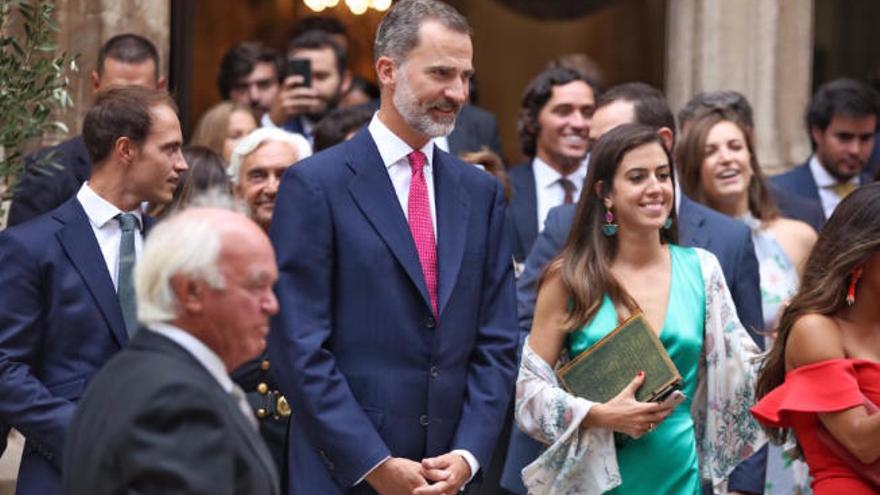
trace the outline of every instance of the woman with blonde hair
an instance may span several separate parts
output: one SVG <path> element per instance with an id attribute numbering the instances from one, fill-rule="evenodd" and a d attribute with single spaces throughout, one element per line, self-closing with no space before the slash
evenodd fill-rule
<path id="1" fill-rule="evenodd" d="M 206 147 L 216 152 L 228 163 L 235 145 L 244 137 L 258 127 L 256 120 L 250 110 L 246 107 L 238 105 L 229 101 L 223 101 L 213 106 L 205 112 L 197 124 L 190 142 L 191 145 L 197 145 Z"/>

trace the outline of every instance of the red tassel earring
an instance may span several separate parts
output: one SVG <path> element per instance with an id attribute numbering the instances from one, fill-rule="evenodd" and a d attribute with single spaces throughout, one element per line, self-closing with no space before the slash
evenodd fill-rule
<path id="1" fill-rule="evenodd" d="M 855 294 L 856 286 L 859 280 L 863 274 L 863 267 L 858 267 L 853 270 L 851 274 L 849 287 L 847 292 L 846 301 L 849 306 L 853 305 L 855 301 Z"/>

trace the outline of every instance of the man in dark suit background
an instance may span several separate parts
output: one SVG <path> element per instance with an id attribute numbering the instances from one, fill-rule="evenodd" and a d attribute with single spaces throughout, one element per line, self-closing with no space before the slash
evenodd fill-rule
<path id="1" fill-rule="evenodd" d="M 278 275 L 272 248 L 263 230 L 243 215 L 221 209 L 191 208 L 156 226 L 145 245 L 136 280 L 140 321 L 145 324 L 126 347 L 95 375 L 79 404 L 70 426 L 64 454 L 64 492 L 94 495 L 124 493 L 159 494 L 163 493 L 269 495 L 280 493 L 280 484 L 271 456 L 257 433 L 257 425 L 242 390 L 230 380 L 229 372 L 260 353 L 265 346 L 270 316 L 277 312 L 277 303 L 272 287 Z"/>
<path id="2" fill-rule="evenodd" d="M 770 180 L 774 186 L 820 205 L 826 217 L 830 217 L 839 202 L 857 186 L 871 182 L 873 178 L 867 168 L 869 158 L 875 145 L 876 134 L 880 126 L 880 97 L 874 89 L 864 83 L 849 79 L 837 79 L 822 85 L 815 94 L 806 115 L 806 124 L 814 154 L 803 164 Z"/>
<path id="3" fill-rule="evenodd" d="M 676 205 L 679 221 L 679 238 L 682 245 L 700 247 L 712 252 L 719 260 L 741 321 L 755 341 L 762 345 L 764 339 L 757 332 L 763 325 L 760 297 L 758 265 L 749 229 L 744 224 L 690 200 L 683 196 L 676 185 Z M 675 122 L 664 95 L 658 90 L 642 83 L 628 83 L 613 87 L 598 98 L 590 130 L 590 141 L 594 142 L 606 132 L 624 123 L 639 123 L 655 127 L 669 149 L 673 147 L 675 132 Z M 517 284 L 518 312 L 521 332 L 529 332 L 534 311 L 538 279 L 544 268 L 563 248 L 575 211 L 575 205 L 563 205 L 550 210 L 543 230 L 539 235 L 526 261 L 525 269 Z M 542 445 L 515 429 L 512 435 L 501 486 L 518 494 L 526 494 L 521 479 L 521 470 L 538 456 Z M 730 475 L 729 490 L 750 493 L 763 493 L 766 448 L 743 463 Z"/>
<path id="4" fill-rule="evenodd" d="M 507 173 L 514 193 L 508 205 L 507 222 L 517 274 L 522 269 L 526 256 L 543 225 L 547 212 L 556 205 L 576 203 L 580 196 L 587 167 L 585 159 L 588 151 L 589 127 L 595 104 L 595 85 L 573 69 L 553 67 L 540 72 L 527 86 L 522 97 L 519 121 L 517 126 L 522 150 L 529 160 L 512 167 Z M 496 455 L 487 471 L 480 490 L 480 494 L 493 495 L 497 494 L 513 423 L 512 407 L 505 421 Z M 520 349 L 525 334 L 521 333 Z"/>
<path id="5" fill-rule="evenodd" d="M 8 226 L 17 225 L 57 207 L 75 195 L 79 188 L 90 176 L 92 164 L 81 134 L 57 145 L 43 149 L 26 159 L 25 173 L 15 188 L 8 219 Z M 147 88 L 162 89 L 165 85 L 165 78 L 159 75 L 159 59 L 157 50 L 149 40 L 134 34 L 122 34 L 110 38 L 101 48 L 98 54 L 97 68 L 90 75 L 92 86 L 95 93 L 113 86 L 139 86 Z"/>
<path id="6" fill-rule="evenodd" d="M 456 118 L 455 126 L 451 132 L 446 138 L 449 153 L 458 156 L 464 153 L 478 151 L 485 146 L 503 159 L 503 152 L 496 118 L 492 113 L 473 105 L 464 105 Z"/>
<path id="7" fill-rule="evenodd" d="M 270 236 L 276 249 L 280 271 L 276 290 L 281 310 L 273 321 L 268 348 L 281 389 L 292 405 L 287 489 L 293 493 L 413 493 L 420 495 L 456 493 L 489 464 L 513 388 L 517 337 L 511 255 L 505 238 L 503 188 L 495 178 L 437 148 L 432 138 L 447 135 L 467 97 L 467 82 L 472 72 L 472 48 L 467 21 L 453 8 L 436 0 L 403 0 L 395 4 L 378 27 L 375 44 L 376 68 L 382 86 L 381 107 L 367 128 L 354 137 L 297 164 L 285 173 L 276 201 Z"/>
<path id="8" fill-rule="evenodd" d="M 739 121 L 742 126 L 751 134 L 754 130 L 754 124 L 752 107 L 743 94 L 730 90 L 699 92 L 678 113 L 678 123 L 682 133 L 685 133 L 693 122 L 713 112 L 720 112 Z M 779 188 L 770 183 L 768 185 L 775 203 L 784 217 L 803 221 L 819 232 L 824 224 L 825 220 L 825 215 L 820 205 L 810 200 Z"/>
<path id="9" fill-rule="evenodd" d="M 142 234 L 151 222 L 140 213 L 141 202 L 169 202 L 186 164 L 180 151 L 182 136 L 174 102 L 167 93 L 133 86 L 102 91 L 85 117 L 83 139 L 94 164 L 91 178 L 81 186 L 75 196 L 51 212 L 0 233 L 0 286 L 4 287 L 0 303 L 0 383 L 4 384 L 0 407 L 0 420 L 21 432 L 26 439 L 17 482 L 17 493 L 46 495 L 61 493 L 61 457 L 63 444 L 76 401 L 95 372 L 126 344 L 137 327 L 131 268 L 141 252 Z"/>
<path id="10" fill-rule="evenodd" d="M 514 193 L 509 206 L 508 215 L 514 258 L 519 265 L 523 263 L 550 209 L 561 204 L 576 203 L 580 195 L 587 168 L 585 159 L 588 151 L 589 126 L 595 106 L 596 93 L 593 84 L 573 69 L 551 68 L 543 71 L 530 82 L 523 95 L 518 126 L 521 148 L 529 160 L 512 167 L 508 173 Z"/>

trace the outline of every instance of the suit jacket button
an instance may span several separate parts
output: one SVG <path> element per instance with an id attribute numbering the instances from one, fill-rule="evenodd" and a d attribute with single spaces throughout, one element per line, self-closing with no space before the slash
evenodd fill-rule
<path id="1" fill-rule="evenodd" d="M 430 376 L 433 378 L 437 378 L 437 377 L 439 374 L 439 370 L 437 366 L 432 366 L 430 369 Z"/>
<path id="2" fill-rule="evenodd" d="M 419 417 L 419 422 L 421 426 L 426 427 L 430 424 L 430 421 L 427 415 L 423 415 Z"/>
<path id="3" fill-rule="evenodd" d="M 430 329 L 435 327 L 436 323 L 434 318 L 430 316 L 427 316 L 424 320 L 424 325 L 425 327 Z"/>
<path id="4" fill-rule="evenodd" d="M 268 414 L 268 412 L 263 408 L 258 408 L 256 412 L 256 416 L 261 419 L 266 418 Z"/>
<path id="5" fill-rule="evenodd" d="M 265 360 L 262 360 L 260 365 L 261 369 L 265 371 L 269 369 L 270 367 L 270 361 L 267 359 L 263 359 Z"/>
<path id="6" fill-rule="evenodd" d="M 259 394 L 264 395 L 268 393 L 268 385 L 265 383 L 259 383 L 256 388 L 256 390 Z"/>

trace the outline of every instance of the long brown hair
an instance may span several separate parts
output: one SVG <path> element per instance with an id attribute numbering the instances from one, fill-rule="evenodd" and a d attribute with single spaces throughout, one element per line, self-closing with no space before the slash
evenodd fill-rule
<path id="1" fill-rule="evenodd" d="M 880 184 L 871 184 L 859 188 L 846 197 L 837 207 L 823 229 L 806 263 L 800 288 L 782 314 L 779 324 L 777 337 L 760 370 L 756 387 L 756 395 L 758 400 L 785 381 L 785 354 L 788 336 L 794 324 L 803 316 L 811 313 L 832 316 L 838 313 L 845 305 L 845 297 L 852 270 L 865 262 L 871 255 L 880 251 Z M 772 441 L 779 443 L 784 442 L 788 433 L 785 429 L 765 428 Z"/>
<path id="2" fill-rule="evenodd" d="M 606 293 L 616 305 L 622 305 L 632 312 L 637 311 L 638 305 L 611 273 L 610 266 L 617 249 L 617 236 L 603 236 L 602 226 L 605 222 L 605 208 L 603 200 L 612 190 L 614 177 L 626 153 L 640 146 L 656 143 L 665 151 L 670 167 L 670 174 L 674 173 L 671 158 L 655 128 L 639 124 L 624 124 L 609 131 L 601 137 L 592 149 L 587 175 L 568 237 L 562 252 L 548 267 L 548 271 L 558 270 L 571 300 L 570 310 L 565 325 L 569 331 L 582 327 L 596 314 Z M 677 241 L 677 223 L 674 208 L 670 215 L 672 222 L 670 229 L 660 229 L 660 238 L 662 243 L 673 243 Z M 597 193 L 597 185 L 600 181 L 601 193 Z"/>
<path id="3" fill-rule="evenodd" d="M 764 221 L 773 220 L 779 216 L 779 212 L 770 194 L 766 179 L 758 162 L 752 136 L 739 120 L 719 111 L 710 113 L 696 120 L 689 128 L 675 148 L 675 160 L 681 175 L 681 189 L 690 198 L 705 205 L 712 206 L 701 184 L 702 165 L 706 157 L 706 141 L 711 130 L 720 122 L 729 122 L 735 125 L 742 134 L 750 157 L 750 163 L 753 173 L 747 190 L 749 212 L 757 219 Z"/>

